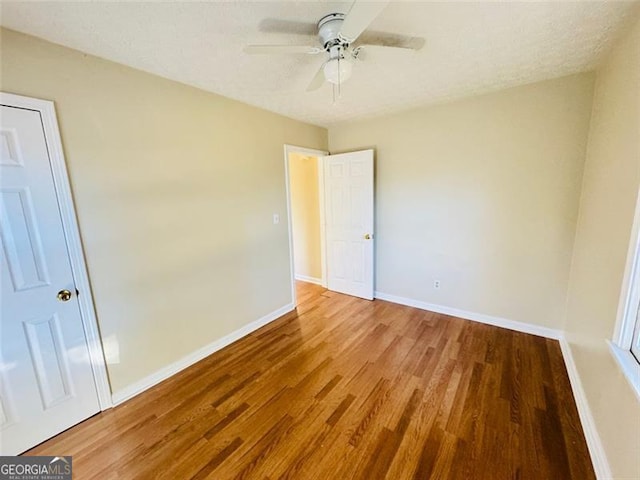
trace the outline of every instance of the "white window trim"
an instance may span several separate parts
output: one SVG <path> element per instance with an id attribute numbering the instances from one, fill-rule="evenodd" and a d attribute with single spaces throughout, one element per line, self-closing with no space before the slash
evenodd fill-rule
<path id="1" fill-rule="evenodd" d="M 640 364 L 631 351 L 631 347 L 637 319 L 637 310 L 640 303 L 640 190 L 637 196 L 634 220 L 627 257 L 627 261 L 620 299 L 616 324 L 612 340 L 608 343 L 611 354 L 617 362 L 637 397 L 640 401 Z"/>

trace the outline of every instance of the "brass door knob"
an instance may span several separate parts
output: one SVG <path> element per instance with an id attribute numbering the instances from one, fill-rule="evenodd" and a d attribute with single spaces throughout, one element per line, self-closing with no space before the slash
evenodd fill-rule
<path id="1" fill-rule="evenodd" d="M 70 300 L 72 295 L 72 293 L 68 290 L 65 289 L 58 292 L 57 297 L 59 301 L 66 302 Z"/>
<path id="2" fill-rule="evenodd" d="M 369 234 L 365 234 L 364 237 L 365 240 L 369 240 L 371 239 L 371 235 Z"/>

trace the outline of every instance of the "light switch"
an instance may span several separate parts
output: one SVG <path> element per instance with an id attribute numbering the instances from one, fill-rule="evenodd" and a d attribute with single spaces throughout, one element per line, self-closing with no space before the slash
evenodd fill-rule
<path id="1" fill-rule="evenodd" d="M 273 214 L 273 223 L 274 225 L 279 224 L 280 219 L 278 214 Z"/>

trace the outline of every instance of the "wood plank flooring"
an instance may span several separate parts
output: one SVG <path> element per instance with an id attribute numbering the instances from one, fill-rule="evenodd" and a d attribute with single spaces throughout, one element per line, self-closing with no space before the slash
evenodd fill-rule
<path id="1" fill-rule="evenodd" d="M 120 406 L 97 415 L 26 453 L 46 455 L 73 455 L 74 479 L 368 479 L 595 479 L 558 342 L 381 301 L 370 302 L 327 291 L 315 285 L 299 283 L 297 309 Z"/>

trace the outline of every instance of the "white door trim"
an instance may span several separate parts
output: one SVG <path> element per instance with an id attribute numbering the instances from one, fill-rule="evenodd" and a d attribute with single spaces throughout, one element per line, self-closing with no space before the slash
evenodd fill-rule
<path id="1" fill-rule="evenodd" d="M 75 214 L 75 210 L 61 140 L 54 104 L 52 101 L 38 99 L 0 92 L 0 103 L 5 106 L 28 109 L 39 112 L 42 121 L 59 208 L 69 254 L 74 283 L 79 291 L 78 300 L 81 318 L 87 341 L 96 390 L 101 411 L 113 407 L 104 355 L 94 308 L 92 294 L 83 252 L 80 234 Z"/>
<path id="2" fill-rule="evenodd" d="M 326 250 L 325 218 L 324 183 L 324 167 L 323 156 L 328 155 L 328 151 L 317 150 L 308 148 L 285 144 L 284 149 L 285 178 L 286 188 L 287 214 L 287 218 L 289 242 L 291 289 L 292 301 L 296 306 L 296 292 L 293 241 L 290 182 L 288 161 L 289 153 L 300 153 L 310 155 L 317 157 L 318 161 L 319 199 L 320 211 L 320 226 L 321 270 L 322 274 L 321 283 L 325 288 L 327 284 Z"/>

